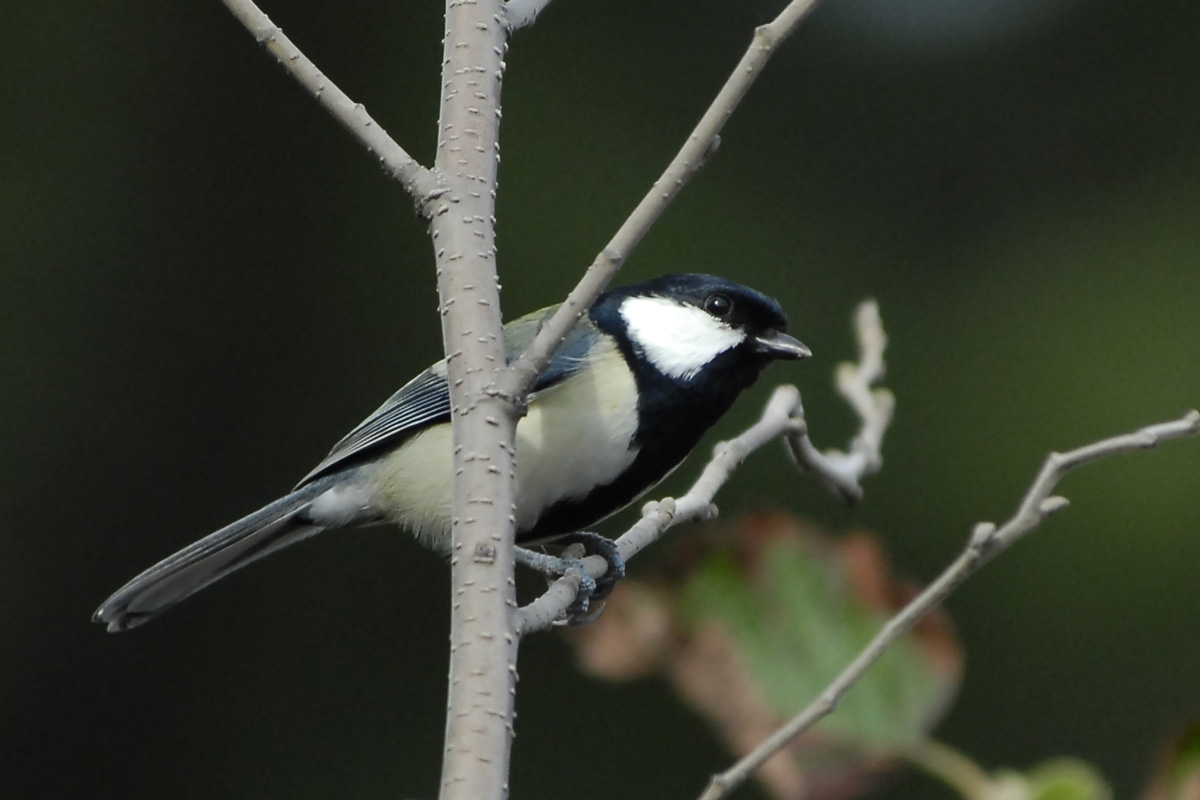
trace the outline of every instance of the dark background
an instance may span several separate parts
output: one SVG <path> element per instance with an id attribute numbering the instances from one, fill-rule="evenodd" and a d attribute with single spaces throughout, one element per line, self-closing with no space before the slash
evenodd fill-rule
<path id="1" fill-rule="evenodd" d="M 215 1 L 83 3 L 7 2 L 0 15 L 0 465 L 0 756 L 9 797 L 431 797 L 437 792 L 446 663 L 447 575 L 443 561 L 391 529 L 329 534 L 257 565 L 133 633 L 111 637 L 87 618 L 107 594 L 150 563 L 286 491 L 350 427 L 440 352 L 430 245 L 408 199 Z M 1176 416 L 1200 402 L 1200 53 L 1195 2 L 903 2 L 827 0 L 772 63 L 726 131 L 720 152 L 631 258 L 620 281 L 680 270 L 720 272 L 778 296 L 816 359 L 779 367 L 718 428 L 726 436 L 754 417 L 773 380 L 800 383 L 818 444 L 842 445 L 855 426 L 830 389 L 833 365 L 854 353 L 848 317 L 860 298 L 877 297 L 891 338 L 889 382 L 900 402 L 884 466 L 859 509 L 846 509 L 790 471 L 776 447 L 757 455 L 720 498 L 725 516 L 760 507 L 788 509 L 837 530 L 877 530 L 901 574 L 928 581 L 958 549 L 975 521 L 1010 515 L 1045 453 Z M 1143 784 L 1160 742 L 1200 712 L 1200 441 L 1093 466 L 1061 487 L 1074 506 L 975 578 L 948 604 L 968 652 L 965 686 L 938 735 L 991 767 L 1024 767 L 1063 753 L 1092 760 L 1126 797 Z M 505 91 L 499 237 L 505 305 L 511 316 L 559 300 L 674 152 L 748 42 L 781 2 L 559 0 L 511 45 Z M 610 686 L 579 676 L 560 636 L 550 633 L 523 647 L 512 789 L 515 797 L 691 797 L 728 757 L 662 683 Z M 320 66 L 426 164 L 434 148 L 442 26 L 440 3 L 291 2 L 265 8 Z M 911 774 L 879 794 L 892 798 L 950 796 Z M 675 492 L 697 473 L 697 458 L 662 488 Z"/>

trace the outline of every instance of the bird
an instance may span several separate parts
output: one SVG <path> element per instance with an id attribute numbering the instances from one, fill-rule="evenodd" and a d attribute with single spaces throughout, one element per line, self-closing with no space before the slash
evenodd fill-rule
<path id="1" fill-rule="evenodd" d="M 634 502 L 672 472 L 772 361 L 808 358 L 811 350 L 787 333 L 786 315 L 776 300 L 737 282 L 703 273 L 667 274 L 603 293 L 575 324 L 532 389 L 515 434 L 515 542 L 528 545 L 585 536 L 611 545 L 611 541 L 585 530 Z M 443 359 L 411 380 L 334 446 L 327 456 L 288 494 L 153 565 L 115 592 L 92 616 L 112 633 L 136 627 L 215 581 L 260 558 L 327 529 L 396 523 L 433 550 L 448 551 L 451 543 L 452 447 L 447 369 Z M 509 363 L 524 351 L 558 306 L 551 306 L 508 323 L 503 330 Z"/>

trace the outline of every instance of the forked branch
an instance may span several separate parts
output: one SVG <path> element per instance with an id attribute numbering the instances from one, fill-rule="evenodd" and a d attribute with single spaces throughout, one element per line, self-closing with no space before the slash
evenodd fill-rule
<path id="1" fill-rule="evenodd" d="M 1152 448 L 1162 441 L 1197 435 L 1200 431 L 1200 411 L 1192 410 L 1178 420 L 1152 425 L 1131 433 L 1102 440 L 1065 453 L 1051 453 L 1012 518 L 999 527 L 988 521 L 976 525 L 963 552 L 936 580 L 885 625 L 878 635 L 812 703 L 753 751 L 724 772 L 713 776 L 700 800 L 718 800 L 742 783 L 759 767 L 799 735 L 833 712 L 842 697 L 892 644 L 986 563 L 1035 528 L 1050 515 L 1068 506 L 1067 498 L 1051 495 L 1059 481 L 1074 469 L 1118 454 Z"/>
<path id="2" fill-rule="evenodd" d="M 795 429 L 786 435 L 785 444 L 789 455 L 801 469 L 814 475 L 819 482 L 852 504 L 862 500 L 861 478 L 878 472 L 882 467 L 882 441 L 894 413 L 895 396 L 885 388 L 873 388 L 885 375 L 884 351 L 887 341 L 875 301 L 866 301 L 857 308 L 855 323 L 861 356 L 857 363 L 846 362 L 839 365 L 836 378 L 837 391 L 847 400 L 863 422 L 861 432 L 852 440 L 848 451 L 829 450 L 822 453 L 813 446 L 808 437 L 802 408 L 798 406 L 794 415 L 800 419 Z"/>
<path id="3" fill-rule="evenodd" d="M 418 205 L 418 211 L 438 188 L 434 174 L 419 164 L 372 118 L 363 105 L 352 100 L 310 60 L 252 0 L 222 0 L 229 10 L 300 84 L 373 155 L 377 157 L 385 172 L 400 182 Z"/>

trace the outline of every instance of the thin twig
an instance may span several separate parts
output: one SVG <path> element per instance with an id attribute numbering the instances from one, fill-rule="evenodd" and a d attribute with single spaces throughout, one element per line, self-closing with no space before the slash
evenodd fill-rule
<path id="1" fill-rule="evenodd" d="M 504 6 L 505 18 L 510 32 L 532 25 L 543 9 L 548 6 L 551 0 L 507 0 Z"/>
<path id="2" fill-rule="evenodd" d="M 750 46 L 676 156 L 592 264 L 556 313 L 544 325 L 529 347 L 500 379 L 497 389 L 508 397 L 522 396 L 530 389 L 570 330 L 604 289 L 648 230 L 720 144 L 720 131 L 764 68 L 777 47 L 792 34 L 818 0 L 792 0 L 773 21 L 756 29 Z"/>
<path id="3" fill-rule="evenodd" d="M 361 103 L 355 103 L 335 84 L 319 70 L 252 0 L 222 0 L 230 11 L 300 84 L 316 98 L 318 102 L 376 157 L 386 173 L 401 183 L 417 204 L 419 212 L 427 215 L 423 207 L 431 195 L 437 195 L 438 185 L 435 176 L 411 157 L 369 114 Z"/>
<path id="4" fill-rule="evenodd" d="M 860 358 L 857 363 L 847 362 L 838 365 L 836 381 L 838 391 L 849 403 L 863 422 L 860 433 L 853 439 L 847 452 L 831 449 L 822 453 L 809 441 L 807 426 L 801 423 L 785 437 L 785 446 L 792 459 L 802 470 L 814 474 L 821 483 L 849 503 L 861 502 L 863 492 L 860 482 L 862 477 L 877 473 L 882 467 L 882 441 L 894 413 L 895 397 L 889 390 L 883 388 L 871 389 L 872 385 L 881 380 L 885 373 L 884 353 L 887 341 L 875 300 L 860 303 L 855 315 L 855 328 L 859 344 Z M 798 407 L 795 415 L 803 419 L 803 409 Z"/>
<path id="5" fill-rule="evenodd" d="M 1132 433 L 1099 441 L 1062 454 L 1051 453 L 1012 518 L 999 527 L 988 521 L 976 525 L 964 550 L 942 574 L 903 610 L 889 621 L 875 638 L 811 704 L 754 750 L 727 770 L 712 777 L 700 800 L 718 800 L 742 783 L 760 766 L 800 734 L 834 711 L 842 696 L 891 645 L 984 564 L 1038 526 L 1044 519 L 1069 505 L 1065 498 L 1051 495 L 1058 482 L 1075 468 L 1118 454 L 1155 447 L 1158 442 L 1200 434 L 1200 412 L 1193 410 L 1178 420 L 1149 426 Z"/>

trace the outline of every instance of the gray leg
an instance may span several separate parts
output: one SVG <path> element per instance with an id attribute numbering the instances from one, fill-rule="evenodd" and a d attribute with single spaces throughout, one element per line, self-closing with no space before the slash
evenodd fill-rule
<path id="1" fill-rule="evenodd" d="M 564 558 L 530 550 L 519 546 L 514 548 L 514 556 L 517 563 L 541 573 L 550 581 L 562 577 L 571 568 L 577 568 L 582 576 L 576 599 L 566 611 L 567 623 L 571 625 L 587 624 L 591 619 L 588 614 L 591 599 L 596 592 L 597 583 L 587 572 L 580 559 Z"/>
<path id="2" fill-rule="evenodd" d="M 556 541 L 565 545 L 576 543 L 583 545 L 586 555 L 598 555 L 604 559 L 608 566 L 606 573 L 600 578 L 591 599 L 602 600 L 609 596 L 617 583 L 626 575 L 626 567 L 615 541 L 593 532 L 581 531 L 566 535 Z"/>
<path id="3" fill-rule="evenodd" d="M 589 576 L 583 566 L 582 559 L 557 557 L 519 547 L 514 550 L 516 562 L 546 576 L 549 581 L 563 576 L 572 567 L 578 568 L 582 575 L 580 587 L 575 600 L 566 612 L 568 625 L 587 624 L 594 620 L 602 608 L 589 616 L 589 609 L 594 602 L 607 598 L 625 573 L 625 564 L 614 541 L 592 532 L 580 531 L 556 539 L 555 544 L 571 545 L 577 544 L 583 547 L 585 555 L 598 555 L 606 561 L 608 567 L 604 575 L 597 581 Z"/>

